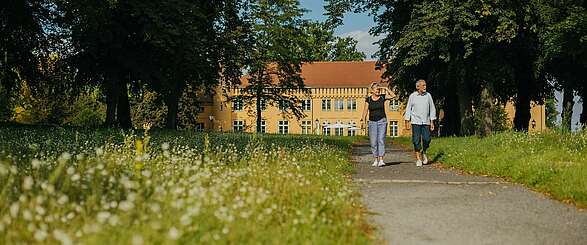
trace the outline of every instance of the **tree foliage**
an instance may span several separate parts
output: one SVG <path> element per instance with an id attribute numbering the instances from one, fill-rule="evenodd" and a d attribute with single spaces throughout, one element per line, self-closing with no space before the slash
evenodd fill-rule
<path id="1" fill-rule="evenodd" d="M 426 0 L 422 1 L 382 0 L 328 0 L 326 9 L 329 14 L 329 24 L 341 24 L 343 15 L 349 11 L 369 11 L 374 15 L 376 23 L 371 32 L 384 38 L 380 41 L 379 61 L 386 66 L 386 75 L 403 97 L 413 90 L 413 82 L 420 77 L 429 80 L 429 86 L 445 109 L 445 132 L 457 134 L 470 134 L 475 132 L 472 120 L 473 108 L 486 109 L 487 105 L 498 105 L 513 99 L 516 106 L 514 128 L 527 131 L 530 117 L 530 101 L 543 102 L 545 98 L 552 96 L 552 86 L 547 81 L 547 73 L 553 77 L 553 69 L 558 70 L 551 60 L 564 59 L 560 64 L 567 69 L 582 70 L 571 76 L 575 79 L 581 79 L 585 70 L 582 39 L 585 25 L 583 23 L 585 11 L 579 7 L 583 1 L 551 1 L 535 0 L 513 1 L 509 0 L 485 1 Z M 485 114 L 492 114 L 489 109 Z"/>
<path id="2" fill-rule="evenodd" d="M 232 99 L 242 100 L 247 106 L 254 105 L 257 118 L 257 132 L 261 132 L 262 110 L 262 103 L 269 105 L 282 105 L 285 114 L 292 114 L 297 117 L 304 115 L 300 107 L 300 93 L 308 93 L 300 74 L 302 62 L 309 61 L 304 51 L 307 47 L 307 40 L 303 28 L 302 11 L 297 0 L 292 1 L 288 0 L 274 1 L 258 0 L 250 2 L 250 8 L 248 13 L 249 19 L 248 39 L 251 44 L 245 69 L 248 73 L 242 86 L 241 93 Z"/>

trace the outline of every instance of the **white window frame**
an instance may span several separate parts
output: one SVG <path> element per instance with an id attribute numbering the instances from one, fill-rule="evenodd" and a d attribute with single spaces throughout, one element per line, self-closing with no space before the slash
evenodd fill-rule
<path id="1" fill-rule="evenodd" d="M 390 101 L 390 111 L 399 111 L 400 109 L 400 101 L 398 99 L 394 99 Z"/>
<path id="2" fill-rule="evenodd" d="M 344 99 L 334 99 L 334 111 L 344 111 Z"/>
<path id="3" fill-rule="evenodd" d="M 399 122 L 397 121 L 390 121 L 390 136 L 393 137 L 399 137 Z"/>
<path id="4" fill-rule="evenodd" d="M 289 121 L 284 120 L 280 120 L 278 123 L 278 133 L 281 134 L 289 134 Z"/>
<path id="5" fill-rule="evenodd" d="M 322 111 L 331 111 L 331 103 L 332 103 L 331 99 L 322 99 Z"/>
<path id="6" fill-rule="evenodd" d="M 242 120 L 234 120 L 233 123 L 233 131 L 236 132 L 243 132 L 244 130 L 244 121 Z"/>
<path id="7" fill-rule="evenodd" d="M 311 111 L 311 100 L 309 99 L 304 99 L 306 100 L 302 100 L 301 105 L 303 111 Z"/>
<path id="8" fill-rule="evenodd" d="M 233 111 L 234 111 L 238 112 L 243 111 L 243 101 L 240 99 L 235 99 L 234 101 L 233 99 L 232 107 Z"/>
<path id="9" fill-rule="evenodd" d="M 309 120 L 305 120 L 301 122 L 302 134 L 311 134 L 311 121 Z"/>
<path id="10" fill-rule="evenodd" d="M 329 123 L 325 121 L 324 120 L 322 127 L 322 134 L 328 136 L 330 135 L 330 130 L 331 132 L 330 128 L 326 128 L 326 126 L 327 126 L 331 123 Z"/>
<path id="11" fill-rule="evenodd" d="M 348 129 L 347 131 L 347 135 L 350 136 L 355 136 L 356 134 L 356 130 L 354 129 Z M 350 121 L 352 122 L 348 123 L 354 127 L 356 127 L 356 122 Z"/>
<path id="12" fill-rule="evenodd" d="M 350 111 L 356 111 L 357 109 L 357 99 L 347 99 L 347 110 Z"/>
<path id="13" fill-rule="evenodd" d="M 261 122 L 261 133 L 266 133 L 266 122 L 267 121 L 263 120 Z"/>

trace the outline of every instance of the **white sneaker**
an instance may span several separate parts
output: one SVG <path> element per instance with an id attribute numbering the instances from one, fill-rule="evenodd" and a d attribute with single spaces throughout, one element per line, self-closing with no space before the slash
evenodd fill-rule
<path id="1" fill-rule="evenodd" d="M 379 167 L 379 161 L 377 160 L 375 160 L 371 166 L 377 167 L 378 165 Z"/>
<path id="2" fill-rule="evenodd" d="M 424 165 L 428 164 L 428 159 L 426 155 L 427 154 L 422 154 L 423 158 L 422 164 L 423 163 Z"/>
<path id="3" fill-rule="evenodd" d="M 376 166 L 380 167 L 384 167 L 385 165 L 384 161 L 383 160 L 379 160 L 378 165 Z"/>
<path id="4" fill-rule="evenodd" d="M 417 160 L 416 162 L 416 166 L 419 167 L 423 166 L 422 165 L 422 161 L 421 160 Z"/>

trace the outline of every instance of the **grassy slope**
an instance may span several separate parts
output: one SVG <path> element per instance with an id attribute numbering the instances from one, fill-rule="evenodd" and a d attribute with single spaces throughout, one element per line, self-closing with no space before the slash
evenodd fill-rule
<path id="1" fill-rule="evenodd" d="M 212 134 L 207 141 L 203 134 L 186 131 L 163 131 L 151 132 L 147 143 L 141 132 L 132 133 L 115 130 L 93 130 L 27 127 L 0 127 L 0 218 L 0 243 L 57 243 L 61 238 L 89 244 L 192 243 L 231 243 L 362 244 L 372 242 L 359 199 L 353 190 L 348 176 L 353 169 L 348 157 L 351 141 L 338 138 L 321 139 L 313 136 L 265 136 L 257 138 L 240 134 Z M 147 144 L 142 150 L 140 144 Z"/>
<path id="2" fill-rule="evenodd" d="M 430 156 L 448 166 L 453 167 L 477 174 L 484 174 L 506 178 L 514 182 L 520 183 L 537 190 L 546 193 L 559 200 L 574 202 L 580 207 L 587 207 L 587 130 L 576 134 L 549 132 L 538 134 L 529 134 L 513 132 L 500 133 L 487 138 L 469 137 L 458 137 L 434 138 L 429 152 Z M 397 142 L 408 147 L 412 147 L 410 138 L 400 138 Z"/>

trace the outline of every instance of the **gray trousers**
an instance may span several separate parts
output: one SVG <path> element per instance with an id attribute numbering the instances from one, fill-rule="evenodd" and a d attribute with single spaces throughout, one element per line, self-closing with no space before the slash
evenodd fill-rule
<path id="1" fill-rule="evenodd" d="M 368 121 L 368 130 L 370 142 L 371 147 L 374 158 L 375 157 L 383 156 L 385 152 L 385 142 L 387 127 L 387 118 L 383 118 L 378 121 Z"/>

